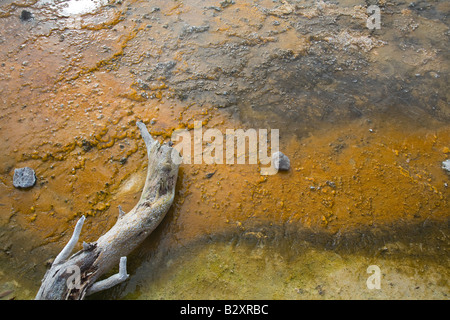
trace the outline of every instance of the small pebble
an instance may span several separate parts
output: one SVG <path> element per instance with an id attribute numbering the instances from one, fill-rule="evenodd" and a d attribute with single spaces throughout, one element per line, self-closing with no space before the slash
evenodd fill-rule
<path id="1" fill-rule="evenodd" d="M 290 161 L 288 157 L 281 152 L 279 151 L 272 154 L 272 162 L 276 170 L 284 171 L 288 171 L 290 168 Z"/>
<path id="2" fill-rule="evenodd" d="M 329 186 L 333 188 L 336 188 L 336 184 L 332 181 L 326 181 L 326 184 Z"/>
<path id="3" fill-rule="evenodd" d="M 28 167 L 24 167 L 24 168 L 15 169 L 14 171 L 13 182 L 14 187 L 19 188 L 28 188 L 34 186 L 36 182 L 36 176 L 34 170 Z"/>
<path id="4" fill-rule="evenodd" d="M 27 21 L 33 18 L 33 17 L 32 13 L 26 10 L 22 10 L 20 17 L 21 20 L 23 21 Z"/>

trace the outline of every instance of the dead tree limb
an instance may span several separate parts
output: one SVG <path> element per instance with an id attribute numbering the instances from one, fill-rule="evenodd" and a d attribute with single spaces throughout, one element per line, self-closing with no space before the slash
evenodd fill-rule
<path id="1" fill-rule="evenodd" d="M 126 214 L 119 207 L 119 217 L 114 226 L 94 243 L 83 243 L 83 249 L 74 254 L 70 255 L 78 240 L 85 217 L 81 217 L 76 226 L 73 235 L 62 251 L 55 259 L 52 265 L 43 278 L 41 286 L 35 299 L 63 300 L 68 299 L 83 299 L 86 295 L 109 288 L 127 279 L 126 264 L 126 256 L 140 244 L 159 224 L 166 214 L 173 202 L 178 171 L 180 161 L 178 152 L 167 144 L 160 145 L 158 141 L 153 139 L 142 122 L 137 122 L 138 126 L 147 148 L 148 165 L 146 182 L 140 199 L 134 208 Z M 97 282 L 99 278 L 120 262 L 119 273 L 112 276 L 107 279 Z"/>

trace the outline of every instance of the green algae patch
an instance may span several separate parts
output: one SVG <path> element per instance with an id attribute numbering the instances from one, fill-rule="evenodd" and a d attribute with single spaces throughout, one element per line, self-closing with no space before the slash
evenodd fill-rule
<path id="1" fill-rule="evenodd" d="M 380 247 L 375 253 L 363 252 L 346 252 L 315 246 L 307 242 L 296 243 L 296 248 L 276 245 L 273 241 L 265 243 L 240 238 L 223 241 L 204 241 L 163 254 L 159 254 L 137 269 L 129 282 L 119 289 L 106 292 L 103 298 L 144 299 L 311 299 L 446 299 L 450 293 L 448 284 L 449 270 L 449 260 L 444 258 L 440 263 L 427 258 L 429 253 L 426 248 L 416 243 L 418 250 L 410 251 L 411 247 L 400 242 L 393 242 Z M 372 273 L 368 266 L 376 266 L 380 271 L 380 289 L 370 287 Z"/>

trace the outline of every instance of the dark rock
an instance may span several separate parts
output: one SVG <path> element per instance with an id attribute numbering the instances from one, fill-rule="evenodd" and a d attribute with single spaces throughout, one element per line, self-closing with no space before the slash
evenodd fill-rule
<path id="1" fill-rule="evenodd" d="M 208 179 L 212 177 L 216 172 L 217 170 L 216 171 L 206 174 L 206 178 L 208 178 Z"/>
<path id="2" fill-rule="evenodd" d="M 225 0 L 221 2 L 220 1 L 220 6 L 223 8 L 225 8 L 233 4 L 235 4 L 234 0 Z"/>
<path id="3" fill-rule="evenodd" d="M 85 152 L 86 152 L 90 151 L 93 147 L 91 143 L 88 141 L 84 139 L 83 139 L 82 143 L 82 147 Z"/>
<path id="4" fill-rule="evenodd" d="M 23 21 L 27 21 L 33 18 L 33 14 L 30 12 L 26 10 L 22 10 L 20 17 L 21 20 Z"/>
<path id="5" fill-rule="evenodd" d="M 277 170 L 284 171 L 288 171 L 290 168 L 290 161 L 288 157 L 281 152 L 279 151 L 272 154 L 272 161 L 275 169 Z"/>
<path id="6" fill-rule="evenodd" d="M 317 290 L 319 295 L 321 295 L 321 296 L 325 294 L 325 292 L 322 287 L 323 286 L 319 285 L 315 288 Z"/>
<path id="7" fill-rule="evenodd" d="M 34 170 L 28 167 L 24 167 L 24 168 L 15 169 L 13 179 L 13 183 L 14 187 L 19 188 L 28 188 L 33 186 L 36 182 L 36 176 Z"/>

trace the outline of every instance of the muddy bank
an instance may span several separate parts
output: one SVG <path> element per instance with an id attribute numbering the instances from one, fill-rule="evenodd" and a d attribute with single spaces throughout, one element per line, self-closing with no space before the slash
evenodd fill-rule
<path id="1" fill-rule="evenodd" d="M 388 232 L 350 234 L 332 236 L 322 233 L 316 233 L 300 228 L 263 225 L 248 229 L 240 234 L 215 234 L 178 248 L 165 248 L 163 244 L 157 244 L 158 234 L 152 235 L 135 254 L 143 263 L 131 263 L 130 270 L 135 276 L 120 286 L 93 297 L 93 299 L 228 299 L 232 297 L 236 299 L 442 299 L 448 299 L 450 292 L 448 286 L 448 242 L 444 235 L 436 240 L 435 226 L 414 225 L 403 228 L 393 228 Z M 380 289 L 368 289 L 367 280 L 371 274 L 366 270 L 370 266 L 378 266 L 381 271 Z M 391 236 L 395 230 L 398 240 Z M 436 257 L 442 258 L 437 262 Z"/>

